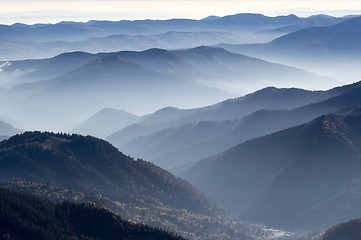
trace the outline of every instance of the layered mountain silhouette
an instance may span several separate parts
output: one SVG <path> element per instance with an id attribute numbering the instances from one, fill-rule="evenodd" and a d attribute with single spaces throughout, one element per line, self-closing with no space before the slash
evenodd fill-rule
<path id="1" fill-rule="evenodd" d="M 51 59 L 33 60 L 10 62 L 3 66 L 1 74 L 12 74 L 17 71 L 25 74 L 13 81 L 19 83 L 8 91 L 12 102 L 4 107 L 8 110 L 8 114 L 26 120 L 24 128 L 49 128 L 62 130 L 61 125 L 72 124 L 81 120 L 102 108 L 109 107 L 137 113 L 148 113 L 167 105 L 190 107 L 209 104 L 251 89 L 257 89 L 272 84 L 276 85 L 315 86 L 320 84 L 335 85 L 337 81 L 327 78 L 321 77 L 299 69 L 272 63 L 238 54 L 231 53 L 219 48 L 199 47 L 193 49 L 170 51 L 159 49 L 151 49 L 141 52 L 128 51 L 98 54 L 76 53 L 63 54 Z M 68 116 L 59 122 L 63 115 Z M 39 115 L 43 116 L 40 120 Z"/>
<path id="2" fill-rule="evenodd" d="M 8 60 L 50 57 L 64 52 L 75 51 L 102 52 L 112 52 L 122 50 L 144 50 L 151 47 L 168 48 L 188 48 L 206 44 L 209 45 L 221 43 L 248 43 L 269 41 L 283 34 L 308 27 L 317 26 L 326 26 L 340 22 L 345 19 L 322 15 L 301 18 L 294 15 L 270 17 L 259 14 L 237 14 L 223 17 L 211 17 L 200 20 L 182 19 L 158 20 L 124 21 L 113 22 L 109 21 L 90 21 L 86 23 L 74 22 L 62 22 L 55 24 L 42 24 L 28 25 L 24 24 L 0 25 L 1 42 L 0 49 L 1 60 Z"/>
<path id="3" fill-rule="evenodd" d="M 128 141 L 133 139 L 138 136 L 145 136 L 156 132 L 156 131 L 189 123 L 193 123 L 201 121 L 217 121 L 241 119 L 245 116 L 259 110 L 291 109 L 339 95 L 359 86 L 356 84 L 333 89 L 328 91 L 310 91 L 299 89 L 278 89 L 273 87 L 269 87 L 241 97 L 227 100 L 219 103 L 201 108 L 187 109 L 180 109 L 168 107 L 155 112 L 153 114 L 147 115 L 143 121 L 137 124 L 133 124 L 110 135 L 107 139 L 117 146 L 120 146 Z"/>
<path id="4" fill-rule="evenodd" d="M 331 26 L 329 26 L 308 28 L 292 33 L 286 35 L 274 40 L 268 44 L 268 48 L 276 50 L 280 50 L 283 48 L 289 50 L 293 50 L 299 53 L 309 54 L 311 52 L 318 51 L 326 54 L 330 54 L 339 52 L 342 54 L 343 52 L 354 53 L 354 51 L 360 49 L 360 45 L 359 41 L 361 37 L 359 29 L 361 22 L 361 17 L 357 17 Z"/>
<path id="5" fill-rule="evenodd" d="M 0 239 L 38 239 L 42 238 L 77 239 L 201 239 L 208 240 L 281 239 L 296 236 L 276 229 L 299 230 L 324 229 L 336 224 L 360 217 L 361 167 L 361 82 L 357 82 L 359 77 L 361 16 L 334 17 L 323 15 L 301 18 L 294 15 L 270 17 L 259 14 L 237 14 L 223 17 L 210 16 L 200 20 L 180 19 L 167 20 L 63 22 L 56 24 L 45 24 L 0 26 L 0 209 Z M 323 239 L 358 239 L 359 219 L 327 229 Z M 42 132 L 22 132 L 12 126 L 29 130 L 70 131 L 78 134 Z M 317 230 L 304 238 L 316 240 L 322 230 Z M 3 188 L 32 194 L 36 197 L 1 189 Z M 350 84 L 335 88 L 341 81 Z"/>
<path id="6" fill-rule="evenodd" d="M 270 42 L 263 44 L 254 44 L 238 45 L 222 44 L 217 45 L 230 51 L 244 54 L 282 63 L 286 63 L 290 65 L 308 69 L 319 74 L 336 78 L 356 81 L 359 77 L 358 70 L 360 50 L 360 41 L 361 35 L 359 30 L 361 23 L 361 17 L 354 17 L 343 22 L 328 26 L 311 27 L 290 33 L 275 39 Z"/>
<path id="7" fill-rule="evenodd" d="M 358 96 L 360 91 L 358 83 L 324 91 L 308 91 L 297 89 L 285 89 L 267 88 L 241 98 L 229 100 L 216 105 L 201 109 L 183 110 L 181 118 L 174 114 L 172 119 L 152 123 L 146 119 L 139 123 L 134 124 L 123 129 L 108 137 L 108 139 L 121 149 L 131 155 L 147 159 L 175 173 L 193 162 L 205 157 L 215 154 L 244 141 L 309 121 L 323 114 L 336 112 L 344 115 L 358 110 L 355 106 L 361 105 L 361 100 Z M 289 110 L 290 106 L 297 106 L 314 101 L 317 102 Z M 342 109 L 344 113 L 338 112 Z M 182 168 L 173 168 L 177 166 Z"/>
<path id="8" fill-rule="evenodd" d="M 309 18 L 301 18 L 294 15 L 271 17 L 265 16 L 261 14 L 242 14 L 231 15 L 220 17 L 207 18 L 199 20 L 183 19 L 156 20 L 120 21 L 116 22 L 108 21 L 90 21 L 86 23 L 74 22 L 62 22 L 55 24 L 37 24 L 33 25 L 19 24 L 15 24 L 10 26 L 2 25 L 0 29 L 1 33 L 7 36 L 7 38 L 22 40 L 23 37 L 28 37 L 29 41 L 34 41 L 44 42 L 64 40 L 85 39 L 96 36 L 105 36 L 113 34 L 124 34 L 155 33 L 171 31 L 181 31 L 190 30 L 194 31 L 205 30 L 233 30 L 241 32 L 245 32 L 245 30 L 251 31 L 267 28 L 274 28 L 283 26 L 301 24 L 312 21 L 313 18 L 317 17 L 319 21 L 314 23 L 318 25 L 324 24 L 327 25 L 344 19 L 323 15 L 313 16 Z"/>
<path id="9" fill-rule="evenodd" d="M 53 58 L 36 60 L 25 60 L 21 61 L 5 62 L 2 68 L 3 74 L 8 72 L 32 70 L 31 73 L 27 74 L 19 79 L 18 83 L 23 83 L 29 81 L 37 81 L 55 78 L 73 71 L 90 64 L 95 64 L 95 59 L 99 59 L 109 57 L 116 57 L 127 62 L 136 64 L 146 69 L 164 73 L 176 73 L 183 74 L 187 77 L 196 76 L 196 77 L 229 78 L 238 76 L 243 82 L 247 80 L 246 76 L 251 74 L 255 79 L 263 79 L 262 71 L 269 71 L 268 78 L 275 78 L 271 75 L 279 72 L 279 78 L 284 78 L 288 76 L 290 80 L 294 81 L 303 77 L 296 74 L 304 74 L 303 78 L 318 77 L 298 69 L 271 63 L 257 59 L 238 54 L 231 53 L 219 48 L 214 48 L 202 46 L 195 48 L 183 50 L 175 50 L 171 51 L 167 50 L 154 48 L 140 52 L 130 51 L 126 51 L 107 53 L 91 54 L 83 52 L 75 52 L 62 54 Z M 255 71 L 256 68 L 259 72 Z"/>
<path id="10" fill-rule="evenodd" d="M 266 223 L 274 226 L 307 229 L 318 227 L 326 227 L 358 216 L 361 210 L 358 205 L 359 192 L 360 144 L 360 115 L 339 116 L 335 115 L 324 115 L 308 123 L 245 142 L 217 155 L 200 161 L 184 172 L 181 175 L 233 213 L 246 220 Z"/>
<path id="11" fill-rule="evenodd" d="M 302 55 L 298 57 L 316 56 L 321 55 L 320 57 L 325 56 L 343 56 L 343 54 L 356 54 L 359 49 L 359 40 L 361 36 L 358 29 L 361 23 L 361 17 L 355 17 L 334 25 L 328 26 L 311 27 L 290 33 L 275 39 L 268 43 L 262 44 L 231 46 L 227 47 L 227 44 L 221 45 L 226 49 L 231 49 L 234 51 L 245 53 L 250 53 L 254 52 L 257 56 L 257 50 L 261 55 L 263 50 L 265 55 L 277 52 L 279 56 L 283 56 L 287 54 L 294 56 L 294 54 Z"/>
<path id="12" fill-rule="evenodd" d="M 340 22 L 340 18 L 335 18 L 331 16 L 320 14 L 318 15 L 314 15 L 307 18 L 303 21 L 293 25 L 292 24 L 290 25 L 277 28 L 269 30 L 262 31 L 262 33 L 281 33 L 286 34 L 297 31 L 303 29 L 314 27 L 316 27 L 332 25 L 336 24 Z M 343 20 L 347 20 L 347 18 L 351 18 L 355 16 L 345 16 Z"/>
<path id="13" fill-rule="evenodd" d="M 152 48 L 179 49 L 196 47 L 202 45 L 215 45 L 223 42 L 239 44 L 240 43 L 246 43 L 254 39 L 250 36 L 241 36 L 236 33 L 220 31 L 192 31 L 184 32 L 169 31 L 165 32 L 150 34 L 135 35 L 115 34 L 103 37 L 91 37 L 87 39 L 76 41 L 58 41 L 41 43 L 35 42 L 25 42 L 1 39 L 0 41 L 4 44 L 6 43 L 8 47 L 7 49 L 0 47 L 0 52 L 3 53 L 1 60 L 13 60 L 33 58 L 41 58 L 54 56 L 65 52 L 82 51 L 94 53 L 101 52 L 112 52 L 122 50 L 127 50 L 140 51 Z M 266 39 L 271 40 L 268 36 Z"/>
<path id="14" fill-rule="evenodd" d="M 185 239 L 181 237 L 165 231 L 140 224 L 135 224 L 123 219 L 107 210 L 103 209 L 91 204 L 74 204 L 67 202 L 57 204 L 26 194 L 0 189 L 0 232 L 2 239 L 27 239 L 31 240 L 40 239 L 110 239 L 147 239 L 151 240 L 160 239 Z"/>
<path id="15" fill-rule="evenodd" d="M 65 200 L 88 199 L 93 202 L 102 203 L 115 212 L 136 222 L 146 223 L 154 227 L 159 227 L 180 233 L 185 236 L 199 237 L 203 239 L 243 239 L 245 235 L 244 231 L 247 227 L 238 222 L 231 219 L 224 211 L 209 200 L 201 193 L 185 181 L 150 163 L 140 160 L 135 160 L 122 154 L 115 148 L 105 141 L 88 136 L 58 134 L 34 132 L 26 132 L 23 134 L 14 136 L 5 141 L 0 142 L 0 180 L 5 182 L 1 186 L 8 186 L 13 189 L 21 190 L 58 201 Z M 225 230 L 227 235 L 222 234 Z"/>
<path id="16" fill-rule="evenodd" d="M 141 121 L 142 117 L 120 110 L 113 109 L 109 108 L 105 108 L 93 115 L 89 118 L 79 124 L 73 131 L 74 132 L 79 133 L 83 135 L 91 135 L 99 137 L 104 138 L 113 133 L 119 129 L 135 123 Z"/>

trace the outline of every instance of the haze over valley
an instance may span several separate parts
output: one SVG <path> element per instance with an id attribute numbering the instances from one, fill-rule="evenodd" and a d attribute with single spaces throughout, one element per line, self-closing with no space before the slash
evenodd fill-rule
<path id="1" fill-rule="evenodd" d="M 0 25 L 0 239 L 146 239 L 233 240 L 355 240 L 360 236 L 361 146 L 361 77 L 360 66 L 361 17 L 357 15 L 334 16 L 322 14 L 298 16 L 290 12 L 285 15 L 271 16 L 255 13 L 245 13 L 189 19 L 185 18 L 110 21 L 96 19 L 85 22 L 64 21 L 51 23 Z"/>

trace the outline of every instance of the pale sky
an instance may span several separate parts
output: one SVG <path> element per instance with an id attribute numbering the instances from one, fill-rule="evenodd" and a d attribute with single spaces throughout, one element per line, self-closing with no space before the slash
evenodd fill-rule
<path id="1" fill-rule="evenodd" d="M 106 0 L 102 1 L 96 0 L 39 0 L 35 1 L 29 0 L 0 0 L 0 24 L 11 24 L 18 22 L 31 24 L 36 23 L 55 23 L 61 21 L 86 21 L 94 19 L 99 20 L 120 20 L 127 19 L 131 20 L 140 19 L 159 19 L 182 18 L 200 19 L 212 15 L 222 16 L 240 13 L 261 13 L 270 16 L 294 14 L 301 16 L 307 16 L 315 14 L 327 14 L 335 16 L 342 16 L 350 14 L 361 14 L 361 0 L 347 0 L 343 1 L 327 0 L 278 0 L 274 1 L 270 0 L 225 0 L 221 1 L 215 0 Z"/>

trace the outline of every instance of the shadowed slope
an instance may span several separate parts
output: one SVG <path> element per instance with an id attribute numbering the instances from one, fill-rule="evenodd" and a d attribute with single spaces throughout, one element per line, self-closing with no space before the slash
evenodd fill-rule
<path id="1" fill-rule="evenodd" d="M 325 115 L 305 124 L 245 142 L 215 156 L 200 161 L 184 172 L 181 175 L 229 210 L 244 219 L 260 222 L 280 227 L 307 228 L 331 225 L 357 216 L 361 211 L 355 199 L 359 199 L 358 192 L 361 186 L 356 179 L 361 179 L 360 171 L 361 167 L 360 153 L 361 149 L 361 115 L 355 115 L 343 117 L 332 115 Z"/>

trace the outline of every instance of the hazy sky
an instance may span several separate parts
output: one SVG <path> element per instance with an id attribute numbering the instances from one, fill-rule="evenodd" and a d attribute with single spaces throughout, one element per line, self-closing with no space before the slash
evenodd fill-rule
<path id="1" fill-rule="evenodd" d="M 274 1 L 268 0 L 224 0 L 220 1 L 212 0 L 106 0 L 102 1 L 96 0 L 78 0 L 74 1 L 70 0 L 39 0 L 35 1 L 29 0 L 0 0 L 0 23 L 5 24 L 9 24 L 17 22 L 30 23 L 42 22 L 43 23 L 52 23 L 64 20 L 71 21 L 85 21 L 93 19 L 117 20 L 128 19 L 132 20 L 137 19 L 148 19 L 190 18 L 199 19 L 211 15 L 215 15 L 222 16 L 231 14 L 248 12 L 255 13 L 260 13 L 271 16 L 288 14 L 293 13 L 300 16 L 308 16 L 314 14 L 328 14 L 336 16 L 341 16 L 349 14 L 361 14 L 361 0 L 347 0 L 343 1 L 327 0 L 280 0 Z"/>

